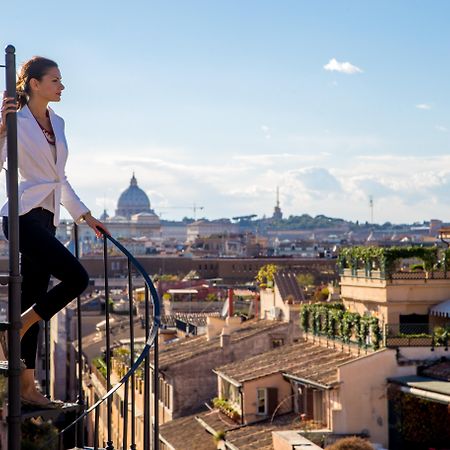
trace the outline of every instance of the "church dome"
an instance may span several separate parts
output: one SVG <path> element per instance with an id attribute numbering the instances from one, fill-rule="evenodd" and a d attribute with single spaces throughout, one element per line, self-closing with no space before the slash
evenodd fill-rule
<path id="1" fill-rule="evenodd" d="M 116 216 L 123 216 L 130 219 L 132 215 L 145 212 L 148 213 L 153 212 L 150 208 L 150 202 L 148 197 L 144 191 L 138 187 L 137 182 L 134 173 L 130 181 L 130 186 L 120 195 L 117 206 L 116 212 Z"/>

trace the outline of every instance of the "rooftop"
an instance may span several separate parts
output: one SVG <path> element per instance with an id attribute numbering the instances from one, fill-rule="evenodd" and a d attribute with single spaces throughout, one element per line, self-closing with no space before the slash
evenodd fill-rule
<path id="1" fill-rule="evenodd" d="M 295 303 L 299 303 L 301 301 L 305 300 L 303 292 L 299 285 L 295 274 L 291 272 L 280 272 L 275 274 L 274 278 L 275 284 L 278 288 L 282 299 L 285 301 L 290 295 Z"/>
<path id="2" fill-rule="evenodd" d="M 211 429 L 217 431 L 221 430 L 226 431 L 226 441 L 232 444 L 240 450 L 273 450 L 272 437 L 272 431 L 276 431 L 297 429 L 301 428 L 300 418 L 298 414 L 293 413 L 276 416 L 273 420 L 269 419 L 243 426 L 236 426 L 236 423 L 232 423 L 224 414 L 216 410 L 201 414 L 197 418 L 198 421 L 202 422 Z"/>
<path id="3" fill-rule="evenodd" d="M 270 351 L 239 362 L 234 362 L 221 367 L 217 369 L 217 373 L 235 381 L 240 384 L 245 382 L 267 376 L 276 373 L 284 373 L 290 376 L 310 381 L 325 386 L 330 386 L 338 381 L 337 376 L 337 368 L 341 364 L 357 358 L 356 356 L 341 351 L 341 350 L 330 348 L 320 346 L 309 341 L 302 341 L 297 344 L 282 346 Z"/>
<path id="4" fill-rule="evenodd" d="M 427 392 L 439 394 L 446 396 L 448 402 L 450 398 L 450 383 L 446 381 L 437 380 L 433 378 L 426 377 L 413 375 L 405 376 L 398 377 L 388 378 L 388 381 L 405 386 L 418 389 L 413 393 L 417 393 L 420 397 L 420 393 L 424 391 Z"/>
<path id="5" fill-rule="evenodd" d="M 272 431 L 300 429 L 301 425 L 298 414 L 287 414 L 275 417 L 272 421 L 268 419 L 255 423 L 242 426 L 238 425 L 218 410 L 214 410 L 177 419 L 160 426 L 160 434 L 164 441 L 168 442 L 175 450 L 213 450 L 217 449 L 212 436 L 219 431 L 226 431 L 226 441 L 240 450 L 273 450 L 272 439 Z"/>
<path id="6" fill-rule="evenodd" d="M 160 426 L 160 436 L 165 443 L 169 443 L 175 450 L 216 450 L 217 448 L 214 442 L 213 437 L 196 419 L 195 414 L 170 421 Z"/>
<path id="7" fill-rule="evenodd" d="M 443 360 L 426 368 L 422 370 L 422 375 L 444 381 L 450 382 L 450 360 Z"/>
<path id="8" fill-rule="evenodd" d="M 212 337 L 208 342 L 206 335 L 200 336 L 182 338 L 174 342 L 170 342 L 160 346 L 159 353 L 159 361 L 160 369 L 162 370 L 171 366 L 191 359 L 201 354 L 216 350 L 220 348 L 220 336 Z M 242 323 L 239 328 L 231 332 L 231 344 L 236 343 L 242 340 L 258 334 L 266 333 L 271 331 L 275 331 L 279 328 L 285 328 L 288 324 L 281 322 L 262 320 L 250 320 Z"/>

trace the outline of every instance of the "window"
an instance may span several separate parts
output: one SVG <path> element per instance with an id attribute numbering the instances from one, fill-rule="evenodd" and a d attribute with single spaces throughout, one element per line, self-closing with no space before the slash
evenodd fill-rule
<path id="1" fill-rule="evenodd" d="M 267 390 L 264 388 L 258 388 L 257 391 L 257 414 L 263 415 L 267 415 Z"/>
<path id="2" fill-rule="evenodd" d="M 271 415 L 276 410 L 278 403 L 278 388 L 269 387 L 267 388 L 257 388 L 257 415 Z"/>
<path id="3" fill-rule="evenodd" d="M 170 409 L 171 407 L 171 388 L 170 384 L 165 381 L 161 378 L 159 380 L 159 400 L 166 408 Z"/>
<path id="4" fill-rule="evenodd" d="M 313 393 L 313 416 L 315 421 L 323 423 L 324 421 L 325 414 L 324 410 L 324 406 L 323 391 L 321 390 L 314 390 Z"/>
<path id="5" fill-rule="evenodd" d="M 280 347 L 284 345 L 284 339 L 280 338 L 278 339 L 272 339 L 272 348 L 275 348 Z"/>
<path id="6" fill-rule="evenodd" d="M 171 408 L 170 395 L 170 385 L 167 383 L 165 383 L 164 403 L 169 410 Z"/>

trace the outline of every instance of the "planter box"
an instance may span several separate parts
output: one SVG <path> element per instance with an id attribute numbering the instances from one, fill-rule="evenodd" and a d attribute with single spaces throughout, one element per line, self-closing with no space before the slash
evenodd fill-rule
<path id="1" fill-rule="evenodd" d="M 386 337 L 386 347 L 399 347 L 403 346 L 408 347 L 428 347 L 432 346 L 432 338 L 430 337 Z"/>

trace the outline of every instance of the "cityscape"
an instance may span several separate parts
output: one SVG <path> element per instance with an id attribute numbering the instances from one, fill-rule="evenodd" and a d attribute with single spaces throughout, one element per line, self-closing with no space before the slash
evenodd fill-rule
<path id="1" fill-rule="evenodd" d="M 450 163 L 449 27 L 450 3 L 445 0 L 400 0 L 311 2 L 307 0 L 185 1 L 78 2 L 66 4 L 43 0 L 35 4 L 2 4 L 2 40 L 5 50 L 4 98 L 0 120 L 0 148 L 6 170 L 0 186 L 0 200 L 9 202 L 0 241 L 0 450 L 426 450 L 450 450 Z M 31 267 L 23 218 L 36 211 L 45 217 L 52 239 Z M 49 318 L 38 312 L 43 297 L 62 304 L 67 280 L 77 282 L 79 277 L 84 290 Z M 52 59 L 45 75 L 22 73 L 35 54 Z M 30 340 L 20 342 L 32 311 L 39 318 L 34 329 L 37 351 L 29 356 Z M 11 115 L 5 113 L 8 91 L 20 102 Z M 28 141 L 26 111 L 39 134 Z M 27 376 L 40 402 L 24 396 Z M 44 106 L 39 117 L 31 109 L 38 98 Z M 43 79 L 52 74 L 54 86 L 46 91 Z"/>
<path id="2" fill-rule="evenodd" d="M 446 236 L 448 225 L 439 220 L 410 225 L 360 225 L 339 219 L 299 216 L 305 225 L 283 224 L 282 204 L 276 198 L 272 216 L 258 221 L 253 215 L 213 221 L 207 219 L 162 222 L 150 207 L 150 201 L 132 173 L 129 186 L 119 195 L 114 217 L 102 216 L 114 237 L 130 249 L 152 277 L 162 301 L 162 326 L 159 332 L 159 444 L 161 449 L 251 449 L 318 448 L 331 448 L 346 439 L 359 439 L 351 449 L 368 442 L 376 449 L 445 448 L 450 439 L 448 416 L 450 360 L 448 356 L 448 336 L 450 312 Z M 107 394 L 105 343 L 105 281 L 101 261 L 102 245 L 83 224 L 78 233 L 81 260 L 90 273 L 91 283 L 81 300 L 83 364 L 90 369 L 83 377 L 83 395 L 88 406 Z M 131 298 L 135 355 L 141 351 L 145 341 L 143 279 L 135 275 L 130 297 L 125 257 L 111 253 L 109 279 L 111 384 L 116 384 L 130 368 L 130 304 L 126 299 Z M 40 348 L 38 374 L 43 390 L 49 377 L 49 396 L 74 402 L 77 397 L 76 371 L 77 349 L 76 306 L 74 302 L 51 320 L 49 342 L 50 361 L 49 374 L 45 371 L 46 349 Z M 135 381 L 134 442 L 137 448 L 144 448 L 144 372 L 139 371 Z M 112 398 L 112 441 L 123 441 L 127 404 L 121 389 Z M 85 442 L 93 442 L 96 428 L 99 442 L 108 442 L 106 405 L 102 406 L 99 425 L 94 424 L 92 415 L 85 420 Z M 60 241 L 73 248 L 73 223 L 64 220 L 57 231 Z M 2 312 L 6 312 L 7 296 L 3 287 Z M 53 423 L 60 429 L 68 423 L 60 418 Z M 152 405 L 155 400 L 153 388 L 147 394 Z M 422 427 L 411 427 L 419 415 Z M 150 424 L 154 421 L 155 408 L 150 409 Z M 0 262 L 7 266 L 7 255 Z"/>

